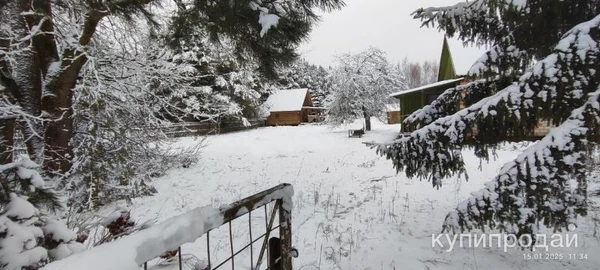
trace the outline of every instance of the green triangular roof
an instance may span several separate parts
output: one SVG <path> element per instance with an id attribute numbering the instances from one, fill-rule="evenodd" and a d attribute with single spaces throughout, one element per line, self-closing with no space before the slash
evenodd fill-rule
<path id="1" fill-rule="evenodd" d="M 442 81 L 456 78 L 456 74 L 452 57 L 448 44 L 446 36 L 444 36 L 444 38 L 442 52 L 440 60 L 438 75 L 438 81 Z"/>

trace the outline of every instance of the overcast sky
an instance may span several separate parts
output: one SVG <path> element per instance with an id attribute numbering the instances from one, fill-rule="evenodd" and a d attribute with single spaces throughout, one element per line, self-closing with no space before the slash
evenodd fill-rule
<path id="1" fill-rule="evenodd" d="M 443 39 L 443 34 L 432 28 L 421 28 L 419 20 L 412 19 L 411 13 L 420 7 L 441 6 L 449 6 L 461 1 L 459 0 L 345 0 L 346 5 L 343 9 L 322 15 L 322 20 L 313 30 L 309 41 L 300 47 L 300 54 L 311 63 L 327 66 L 335 65 L 335 55 L 349 52 L 354 53 L 359 52 L 371 46 L 379 48 L 385 51 L 392 62 L 401 61 L 405 56 L 414 61 L 432 60 L 439 61 Z M 463 74 L 467 72 L 473 62 L 484 53 L 483 48 L 469 47 L 464 48 L 461 41 L 450 39 L 449 43 L 457 74 Z"/>

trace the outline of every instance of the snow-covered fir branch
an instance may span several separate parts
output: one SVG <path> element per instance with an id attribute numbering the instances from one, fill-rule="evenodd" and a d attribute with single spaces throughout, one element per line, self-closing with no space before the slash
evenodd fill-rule
<path id="1" fill-rule="evenodd" d="M 499 228 L 509 233 L 528 234 L 537 233 L 540 224 L 559 231 L 565 229 L 571 224 L 577 224 L 577 217 L 587 212 L 587 188 L 586 175 L 588 171 L 586 165 L 590 140 L 598 137 L 600 124 L 600 88 L 598 88 L 581 107 L 575 109 L 569 118 L 560 125 L 550 130 L 544 138 L 518 156 L 515 160 L 504 165 L 496 178 L 486 184 L 486 188 L 473 192 L 469 198 L 458 205 L 455 211 L 448 214 L 444 223 L 444 230 L 456 233 L 474 229 Z"/>
<path id="2" fill-rule="evenodd" d="M 566 33 L 554 48 L 552 53 L 527 70 L 518 80 L 507 87 L 451 115 L 440 118 L 427 125 L 388 144 L 383 144 L 378 147 L 378 152 L 392 160 L 397 171 L 405 171 L 409 177 L 416 176 L 430 179 L 434 187 L 440 187 L 444 178 L 465 172 L 460 148 L 465 145 L 473 146 L 477 155 L 482 158 L 489 158 L 488 149 L 493 148 L 497 143 L 514 137 L 519 138 L 531 136 L 534 128 L 541 121 L 548 121 L 556 125 L 573 126 L 574 113 L 580 112 L 588 100 L 588 94 L 596 91 L 600 82 L 600 75 L 596 71 L 600 57 L 600 51 L 598 31 L 600 27 L 600 15 L 591 20 L 580 24 Z M 573 172 L 569 166 L 558 166 L 549 181 L 555 186 L 574 172 L 581 186 L 585 186 L 585 178 L 581 177 L 581 171 Z M 548 171 L 552 164 L 548 163 L 534 163 L 527 163 L 531 171 Z M 578 156 L 583 148 L 578 147 L 562 149 L 561 157 Z M 561 228 L 569 221 L 562 215 L 547 226 Z M 532 182 L 537 175 L 523 173 L 518 175 L 519 181 Z M 501 199 L 510 198 L 508 194 L 496 190 L 500 196 L 492 198 L 502 204 L 508 204 Z M 488 216 L 485 222 L 495 222 L 508 216 Z M 588 117 L 583 125 L 595 126 L 598 124 Z M 587 136 L 597 136 L 598 129 L 590 129 Z M 553 152 L 551 143 L 543 150 L 547 154 Z M 563 143 L 577 145 L 574 137 L 569 136 L 572 140 Z M 530 229 L 519 228 L 525 233 L 531 233 Z M 584 109 L 597 110 L 595 105 Z M 543 148 L 545 144 L 542 142 L 539 147 Z M 526 224 L 525 220 L 517 224 Z M 513 225 L 518 220 L 512 219 Z M 570 166 L 574 164 L 566 162 Z"/>
<path id="3" fill-rule="evenodd" d="M 417 129 L 427 125 L 439 118 L 450 115 L 456 112 L 461 103 L 468 105 L 478 101 L 482 98 L 489 95 L 489 91 L 496 88 L 494 86 L 497 82 L 498 78 L 494 79 L 481 79 L 451 88 L 450 88 L 445 91 L 435 100 L 430 104 L 423 107 L 417 110 L 403 120 L 403 124 L 410 129 Z"/>

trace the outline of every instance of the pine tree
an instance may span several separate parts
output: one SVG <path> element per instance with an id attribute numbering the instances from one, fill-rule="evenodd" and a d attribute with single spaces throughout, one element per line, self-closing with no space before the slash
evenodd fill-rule
<path id="1" fill-rule="evenodd" d="M 412 177 L 428 178 L 436 188 L 442 185 L 442 179 L 465 172 L 461 148 L 472 148 L 477 156 L 484 159 L 503 141 L 531 137 L 535 126 L 542 120 L 556 126 L 543 138 L 512 161 L 504 165 L 499 174 L 482 189 L 474 193 L 445 218 L 444 230 L 455 232 L 489 228 L 501 230 L 519 235 L 534 233 L 540 228 L 537 224 L 559 231 L 576 222 L 577 217 L 587 213 L 587 152 L 600 135 L 600 73 L 596 72 L 600 64 L 600 1 L 587 1 L 531 0 L 525 1 L 477 0 L 448 7 L 420 9 L 413 14 L 427 26 L 435 25 L 451 37 L 455 36 L 464 42 L 478 45 L 489 44 L 491 49 L 473 65 L 469 73 L 474 79 L 468 84 L 446 90 L 437 100 L 412 114 L 403 124 L 416 131 L 402 135 L 393 142 L 378 146 L 378 152 L 392 160 L 394 167 Z M 464 102 L 466 108 L 458 110 L 457 102 Z"/>
<path id="2" fill-rule="evenodd" d="M 308 88 L 313 99 L 313 104 L 317 107 L 328 107 L 332 97 L 332 76 L 329 71 L 321 66 L 316 66 L 309 63 L 303 59 L 299 59 L 288 67 L 280 71 L 280 75 L 276 83 L 276 88 L 282 89 Z"/>

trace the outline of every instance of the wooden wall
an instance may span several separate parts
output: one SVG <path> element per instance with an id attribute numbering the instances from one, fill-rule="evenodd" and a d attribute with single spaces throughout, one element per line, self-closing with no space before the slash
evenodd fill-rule
<path id="1" fill-rule="evenodd" d="M 401 123 L 402 118 L 401 117 L 401 112 L 399 111 L 390 111 L 392 112 L 387 112 L 387 123 L 390 124 L 397 124 Z"/>
<path id="2" fill-rule="evenodd" d="M 269 116 L 267 117 L 266 121 L 266 125 L 274 126 L 277 125 L 298 125 L 300 124 L 302 120 L 302 116 L 300 111 L 290 111 L 288 112 L 271 112 Z"/>

